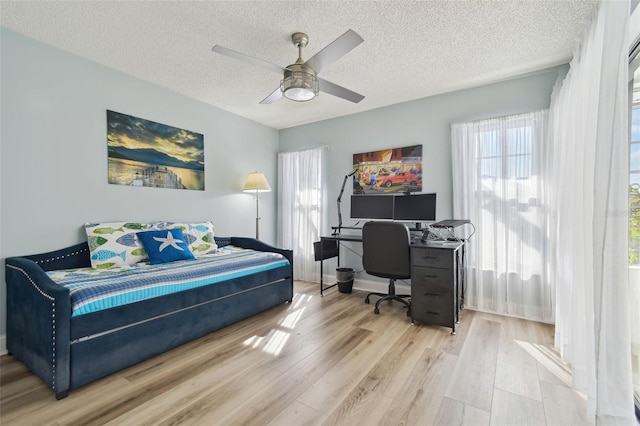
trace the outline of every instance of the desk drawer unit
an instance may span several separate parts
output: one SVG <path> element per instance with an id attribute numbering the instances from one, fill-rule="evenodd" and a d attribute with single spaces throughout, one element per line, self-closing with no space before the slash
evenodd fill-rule
<path id="1" fill-rule="evenodd" d="M 458 315 L 457 309 L 458 283 L 457 252 L 455 248 L 435 248 L 420 246 L 412 246 L 412 252 L 411 306 L 412 321 L 418 321 L 426 324 L 446 326 L 452 328 L 452 333 L 455 334 L 455 326 Z"/>
<path id="2" fill-rule="evenodd" d="M 451 269 L 453 262 L 454 251 L 445 249 L 429 248 L 417 248 L 412 251 L 412 264 L 418 266 L 423 266 L 435 268 Z"/>
<path id="3" fill-rule="evenodd" d="M 412 314 L 413 318 L 425 323 L 441 325 L 450 327 L 454 320 L 454 308 L 451 301 L 454 300 L 453 288 L 451 284 L 453 276 L 450 269 L 442 269 L 414 266 L 412 274 L 412 290 Z"/>

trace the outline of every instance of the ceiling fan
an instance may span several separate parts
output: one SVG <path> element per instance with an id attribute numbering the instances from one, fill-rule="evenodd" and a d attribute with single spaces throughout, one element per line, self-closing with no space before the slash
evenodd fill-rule
<path id="1" fill-rule="evenodd" d="M 361 102 L 364 96 L 338 85 L 317 77 L 322 70 L 339 59 L 364 41 L 356 32 L 350 29 L 311 58 L 305 62 L 302 58 L 302 48 L 308 44 L 309 39 L 306 34 L 297 32 L 292 35 L 292 42 L 298 49 L 298 58 L 296 62 L 286 67 L 282 67 L 263 60 L 217 45 L 212 48 L 213 52 L 263 67 L 283 75 L 280 86 L 259 103 L 264 104 L 270 104 L 280 99 L 283 95 L 289 99 L 296 101 L 308 101 L 316 97 L 320 91 L 330 94 L 355 103 Z"/>

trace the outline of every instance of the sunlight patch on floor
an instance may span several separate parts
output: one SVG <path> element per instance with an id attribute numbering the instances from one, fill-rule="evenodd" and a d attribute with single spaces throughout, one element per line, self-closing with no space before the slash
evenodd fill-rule
<path id="1" fill-rule="evenodd" d="M 263 347 L 263 351 L 269 354 L 276 355 L 276 356 L 280 354 L 291 334 L 280 330 L 275 330 L 275 331 L 270 338 Z"/>
<path id="2" fill-rule="evenodd" d="M 514 341 L 534 358 L 543 366 L 563 383 L 569 387 L 572 387 L 572 375 L 570 367 L 560 359 L 559 353 L 551 348 L 538 344 L 534 344 L 527 342 L 516 340 Z"/>
<path id="3" fill-rule="evenodd" d="M 288 339 L 290 334 L 284 331 L 274 329 L 264 336 L 253 336 L 244 341 L 243 344 L 254 349 L 259 349 L 266 353 L 273 355 L 279 355 Z"/>
<path id="4" fill-rule="evenodd" d="M 305 295 L 297 294 L 294 298 L 293 304 L 292 305 L 292 309 L 295 309 L 299 307 L 303 303 L 311 301 L 314 297 L 311 295 Z"/>
<path id="5" fill-rule="evenodd" d="M 243 342 L 244 345 L 255 349 L 259 349 L 266 353 L 276 356 L 280 354 L 285 346 L 290 337 L 290 332 L 281 329 L 293 330 L 303 315 L 306 309 L 305 303 L 311 300 L 314 296 L 296 294 L 288 313 L 285 317 L 278 321 L 278 327 L 271 330 L 264 336 L 253 336 Z"/>
<path id="6" fill-rule="evenodd" d="M 253 336 L 244 341 L 243 344 L 254 349 L 259 349 L 268 354 L 278 356 L 282 351 L 291 334 L 282 330 L 273 329 L 266 336 Z"/>
<path id="7" fill-rule="evenodd" d="M 306 309 L 306 306 L 296 310 L 290 313 L 284 318 L 279 322 L 280 325 L 290 329 L 294 329 L 297 323 Z"/>

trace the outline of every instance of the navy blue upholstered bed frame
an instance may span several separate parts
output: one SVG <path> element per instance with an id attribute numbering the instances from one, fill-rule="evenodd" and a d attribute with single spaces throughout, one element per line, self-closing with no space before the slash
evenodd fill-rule
<path id="1" fill-rule="evenodd" d="M 69 391 L 214 331 L 283 303 L 292 301 L 293 295 L 293 251 L 273 247 L 253 238 L 215 238 L 219 245 L 231 244 L 240 247 L 279 253 L 289 259 L 289 265 L 210 285 L 79 316 L 71 317 L 69 290 L 53 282 L 44 271 L 84 267 L 90 267 L 89 250 L 86 242 L 53 252 L 21 257 L 6 258 L 7 306 L 7 349 L 48 385 L 59 399 L 65 397 Z"/>

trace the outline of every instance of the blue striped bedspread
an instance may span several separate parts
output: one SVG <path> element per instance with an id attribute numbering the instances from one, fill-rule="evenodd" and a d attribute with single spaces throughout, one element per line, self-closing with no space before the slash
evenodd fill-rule
<path id="1" fill-rule="evenodd" d="M 195 288 L 288 265 L 289 261 L 282 255 L 270 252 L 263 252 L 231 246 L 226 246 L 219 249 L 216 253 L 200 257 L 194 260 L 185 260 L 156 265 L 144 264 L 99 270 L 87 268 L 53 271 L 48 272 L 49 278 L 70 290 L 72 316 L 77 316 L 172 293 Z"/>

